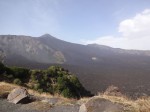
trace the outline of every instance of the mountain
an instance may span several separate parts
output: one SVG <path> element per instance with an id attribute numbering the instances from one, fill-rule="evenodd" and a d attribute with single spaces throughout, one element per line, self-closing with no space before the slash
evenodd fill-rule
<path id="1" fill-rule="evenodd" d="M 78 76 L 80 80 L 86 88 L 94 93 L 105 90 L 109 85 L 115 85 L 122 89 L 125 93 L 133 95 L 133 93 L 144 94 L 142 93 L 150 94 L 150 90 L 148 88 L 150 85 L 149 81 L 150 77 L 150 51 L 130 50 L 126 50 L 117 48 L 113 48 L 106 46 L 94 44 L 87 45 L 83 45 L 71 43 L 58 39 L 48 34 L 46 34 L 39 37 L 35 37 L 16 35 L 0 35 L 0 53 L 4 55 L 4 62 L 8 65 L 14 65 L 32 68 L 46 68 L 50 65 L 56 64 L 65 67 L 74 73 Z"/>
<path id="2" fill-rule="evenodd" d="M 6 57 L 6 61 L 9 60 L 19 59 L 19 61 L 21 57 L 23 59 L 21 60 L 26 60 L 33 61 L 41 63 L 61 63 L 65 61 L 65 60 L 62 53 L 51 48 L 46 45 L 42 44 L 38 39 L 27 36 L 23 36 L 7 35 L 9 36 L 4 35 L 2 36 L 0 36 L 0 47 L 5 53 Z"/>

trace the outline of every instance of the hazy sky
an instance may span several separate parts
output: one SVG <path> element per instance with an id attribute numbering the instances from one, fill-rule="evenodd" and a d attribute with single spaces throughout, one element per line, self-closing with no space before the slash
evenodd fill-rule
<path id="1" fill-rule="evenodd" d="M 25 35 L 36 36 L 40 36 L 46 33 L 48 33 L 58 38 L 75 43 L 88 44 L 92 43 L 96 43 L 110 46 L 128 49 L 150 49 L 150 0 L 0 0 L 0 35 L 6 34 Z"/>

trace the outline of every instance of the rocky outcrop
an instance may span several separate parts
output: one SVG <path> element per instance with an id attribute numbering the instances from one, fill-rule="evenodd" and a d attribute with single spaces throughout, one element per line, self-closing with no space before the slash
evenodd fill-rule
<path id="1" fill-rule="evenodd" d="M 102 98 L 94 97 L 92 98 L 88 101 L 80 106 L 79 112 L 123 112 L 124 110 L 122 105 L 114 103 L 108 100 Z"/>
<path id="2" fill-rule="evenodd" d="M 15 104 L 20 103 L 25 103 L 29 97 L 28 90 L 27 92 L 26 88 L 18 87 L 20 88 L 15 88 L 15 89 L 11 91 L 7 98 L 8 101 Z"/>

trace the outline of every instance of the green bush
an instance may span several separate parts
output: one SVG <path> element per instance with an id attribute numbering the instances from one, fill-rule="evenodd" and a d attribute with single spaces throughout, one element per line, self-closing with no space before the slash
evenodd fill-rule
<path id="1" fill-rule="evenodd" d="M 45 90 L 41 89 L 36 90 L 41 93 L 44 92 L 44 91 Z"/>
<path id="2" fill-rule="evenodd" d="M 35 84 L 33 88 L 36 90 L 40 89 L 40 83 L 36 83 L 38 84 Z"/>
<path id="3" fill-rule="evenodd" d="M 61 94 L 65 97 L 69 98 L 74 97 L 70 90 L 67 88 L 63 90 Z"/>
<path id="4" fill-rule="evenodd" d="M 52 94 L 53 94 L 57 93 L 69 98 L 73 97 L 74 98 L 79 98 L 83 96 L 87 96 L 90 95 L 90 91 L 89 93 L 82 85 L 76 76 L 75 76 L 68 72 L 70 71 L 64 69 L 64 68 L 57 66 L 52 66 L 50 67 L 46 70 L 32 70 L 24 68 L 16 67 L 7 67 L 0 63 L 0 73 L 2 73 L 2 75 L 0 78 L 0 80 L 10 82 L 12 82 L 19 85 L 24 85 L 42 93 L 43 92 L 48 92 Z"/>
<path id="5" fill-rule="evenodd" d="M 14 79 L 13 83 L 16 84 L 21 85 L 22 83 L 20 79 L 16 78 L 17 79 Z"/>
<path id="6" fill-rule="evenodd" d="M 19 79 L 23 80 L 28 77 L 29 73 L 29 69 L 18 67 L 11 67 L 12 74 L 13 74 L 15 78 L 19 78 Z"/>
<path id="7" fill-rule="evenodd" d="M 48 72 L 49 76 L 54 77 L 57 75 L 57 70 L 55 66 L 52 66 L 47 69 L 47 74 Z"/>
<path id="8" fill-rule="evenodd" d="M 78 88 L 80 88 L 82 86 L 77 77 L 76 76 L 72 76 L 70 79 L 70 82 L 75 86 Z"/>
<path id="9" fill-rule="evenodd" d="M 47 88 L 47 92 L 51 92 L 49 93 L 54 94 L 54 91 L 52 86 L 48 86 Z"/>

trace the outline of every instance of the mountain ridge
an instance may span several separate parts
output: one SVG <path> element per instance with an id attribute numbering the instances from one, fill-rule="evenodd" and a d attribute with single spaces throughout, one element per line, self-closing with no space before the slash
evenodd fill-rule
<path id="1" fill-rule="evenodd" d="M 56 38 L 48 34 L 36 38 L 29 36 L 4 35 L 0 35 L 0 47 L 1 51 L 5 54 L 4 61 L 7 65 L 12 66 L 21 66 L 31 68 L 46 68 L 50 65 L 54 64 L 64 66 L 72 72 L 76 74 L 83 85 L 89 90 L 95 93 L 99 91 L 103 91 L 107 86 L 114 85 L 118 86 L 128 93 L 132 93 L 132 94 L 136 91 L 143 93 L 150 94 L 150 92 L 147 88 L 150 84 L 148 80 L 150 77 L 148 74 L 150 74 L 150 51 L 132 50 L 128 50 L 113 48 L 107 46 L 92 44 L 94 45 L 83 45 L 66 42 L 62 40 Z M 92 79 L 95 81 L 91 82 L 91 80 Z"/>

